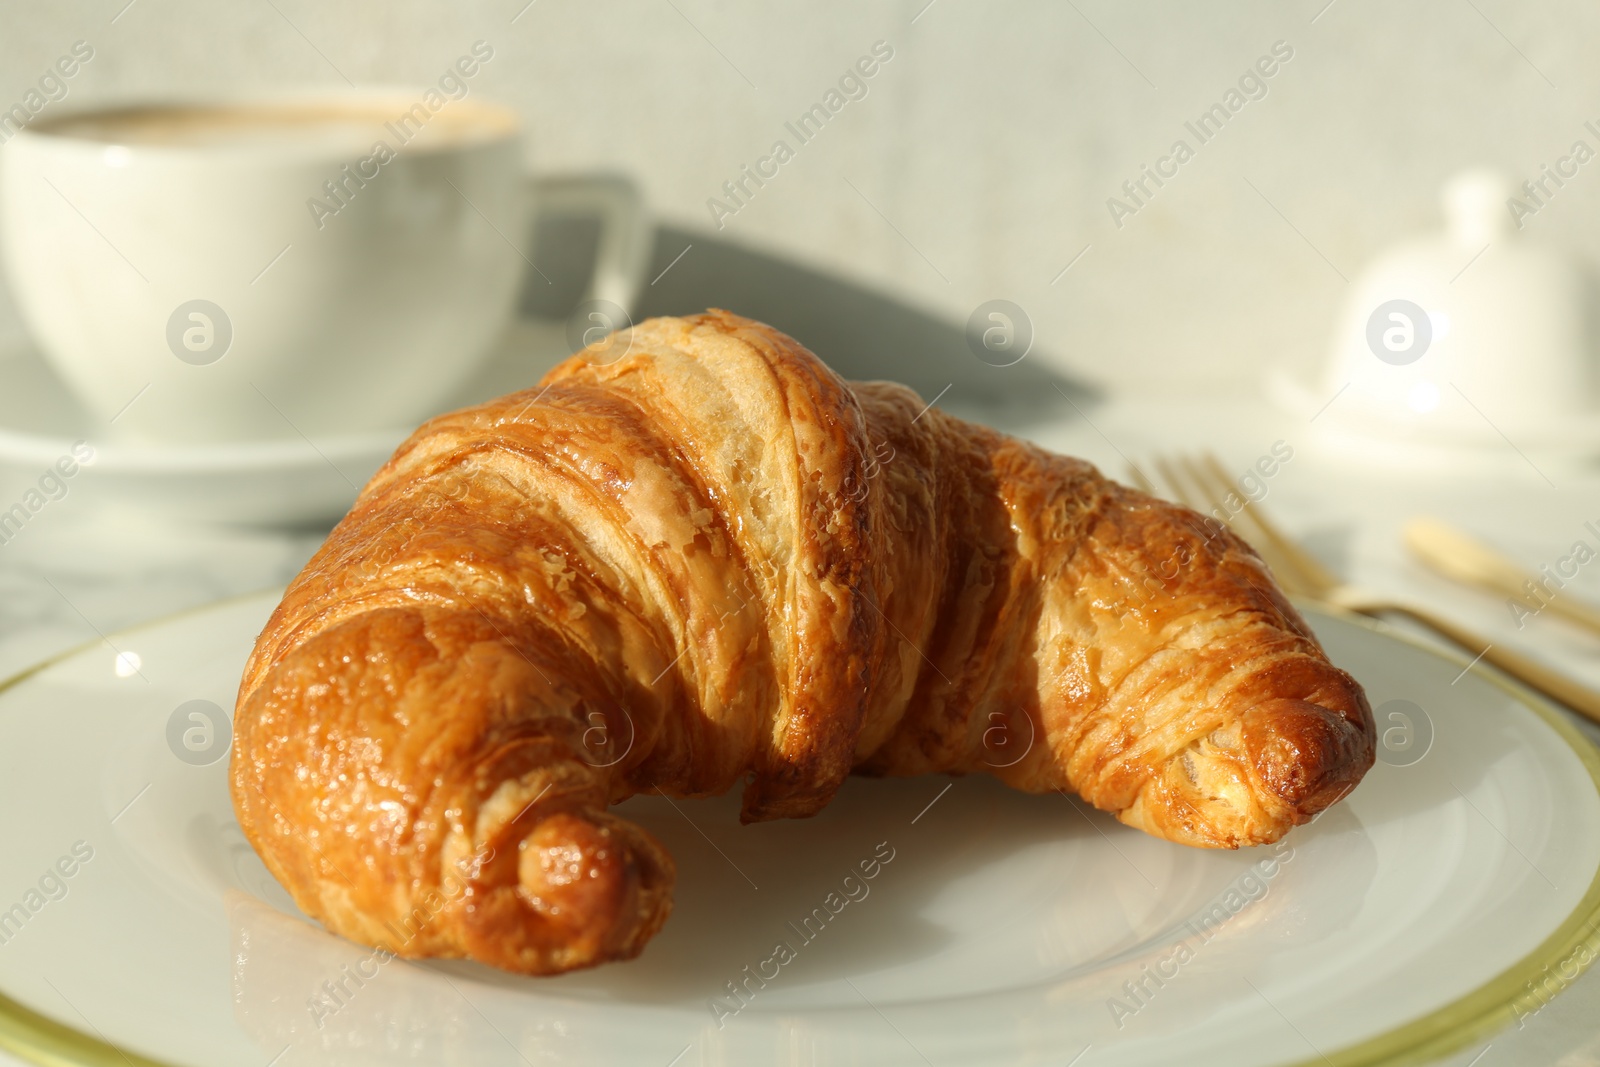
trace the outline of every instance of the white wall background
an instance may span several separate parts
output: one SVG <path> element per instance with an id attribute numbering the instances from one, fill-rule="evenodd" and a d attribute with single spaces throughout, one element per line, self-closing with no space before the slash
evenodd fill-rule
<path id="1" fill-rule="evenodd" d="M 1387 241 L 1433 223 L 1438 183 L 1459 166 L 1488 161 L 1523 179 L 1564 153 L 1600 113 L 1599 8 L 1572 0 L 1307 0 L 1235 3 L 977 0 L 835 0 L 759 5 L 710 0 L 489 0 L 470 3 L 276 0 L 76 0 L 0 3 L 0 108 L 16 100 L 78 38 L 91 42 L 97 55 L 70 83 L 71 103 L 281 85 L 430 82 L 480 37 L 497 50 L 474 89 L 520 106 L 529 120 L 531 161 L 540 169 L 621 168 L 639 177 L 659 217 L 708 229 L 707 201 L 880 38 L 896 50 L 862 101 L 849 104 L 722 232 L 894 292 L 958 324 L 985 298 L 1009 297 L 1032 314 L 1041 352 L 1086 377 L 1116 386 L 1168 390 L 1257 380 L 1264 366 L 1319 354 L 1346 282 Z M 1295 57 L 1142 211 L 1115 228 L 1105 203 L 1280 38 Z M 1526 231 L 1587 254 L 1595 251 L 1600 205 L 1600 162 L 1569 183 Z M 0 339 L 20 333 L 14 310 L 0 296 Z M 1090 250 L 1058 281 L 1051 281 L 1088 244 Z"/>

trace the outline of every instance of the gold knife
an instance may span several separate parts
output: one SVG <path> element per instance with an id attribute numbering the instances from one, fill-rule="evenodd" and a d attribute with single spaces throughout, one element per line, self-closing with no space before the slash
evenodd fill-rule
<path id="1" fill-rule="evenodd" d="M 1507 598 L 1517 622 L 1547 610 L 1600 635 L 1600 610 L 1562 588 L 1577 573 L 1563 574 L 1548 565 L 1539 573 L 1528 570 L 1497 551 L 1454 527 L 1435 519 L 1420 517 L 1407 522 L 1403 532 L 1405 545 L 1424 563 L 1446 577 Z"/>

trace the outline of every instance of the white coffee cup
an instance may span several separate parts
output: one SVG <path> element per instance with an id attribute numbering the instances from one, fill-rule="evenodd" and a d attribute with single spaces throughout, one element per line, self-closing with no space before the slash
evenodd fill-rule
<path id="1" fill-rule="evenodd" d="M 357 91 L 200 104 L 163 104 L 83 112 L 33 123 L 0 149 L 0 253 L 25 324 L 55 369 L 111 434 L 145 441 L 210 442 L 362 432 L 402 427 L 438 410 L 479 366 L 510 322 L 528 257 L 531 212 L 555 205 L 602 215 L 602 237 L 588 296 L 624 314 L 645 267 L 646 231 L 639 199 L 631 184 L 613 177 L 531 181 L 524 175 L 517 119 L 511 110 L 473 98 L 447 99 L 437 92 Z"/>

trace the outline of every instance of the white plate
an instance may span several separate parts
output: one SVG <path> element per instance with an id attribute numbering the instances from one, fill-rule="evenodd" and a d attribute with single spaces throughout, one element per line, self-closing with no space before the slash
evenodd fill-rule
<path id="1" fill-rule="evenodd" d="M 197 698 L 230 708 L 242 663 L 277 595 L 259 595 L 130 632 L 38 668 L 0 692 L 0 809 L 9 816 L 0 862 L 0 915 L 20 904 L 28 919 L 0 945 L 0 1045 L 44 1062 L 124 1064 L 119 1048 L 163 1064 L 461 1063 L 466 1064 L 1010 1064 L 1367 1064 L 1446 1051 L 1536 1009 L 1590 957 L 1600 904 L 1600 798 L 1595 751 L 1555 713 L 1450 660 L 1352 620 L 1313 616 L 1331 655 L 1365 683 L 1391 747 L 1358 790 L 1277 852 L 1208 853 L 1155 840 L 1060 796 L 1024 797 L 982 777 L 852 781 L 816 819 L 739 827 L 736 798 L 696 802 L 637 797 L 623 807 L 668 845 L 680 868 L 674 915 L 639 960 L 554 979 L 523 979 L 465 963 L 376 962 L 369 950 L 333 937 L 299 915 L 239 835 L 225 789 L 225 760 L 199 766 L 177 759 L 166 738 L 177 707 Z M 793 956 L 736 1012 L 726 984 L 761 968 L 783 941 Z M 827 904 L 852 867 L 893 853 L 833 916 Z"/>

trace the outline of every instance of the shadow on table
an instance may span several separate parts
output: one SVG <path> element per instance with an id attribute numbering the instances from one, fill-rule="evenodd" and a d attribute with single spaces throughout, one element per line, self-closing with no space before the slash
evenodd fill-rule
<path id="1" fill-rule="evenodd" d="M 840 374 L 854 380 L 882 379 L 903 382 L 929 400 L 942 394 L 941 407 L 981 420 L 986 412 L 1004 411 L 1010 420 L 1077 416 L 1073 404 L 1087 407 L 1099 399 L 1097 392 L 1050 369 L 1036 351 L 1009 368 L 992 366 L 978 359 L 966 344 L 964 322 L 948 322 L 867 287 L 709 235 L 663 226 L 656 233 L 651 263 L 635 316 L 682 315 L 717 306 L 767 323 L 800 340 Z M 535 261 L 551 282 L 532 272 L 524 291 L 523 313 L 555 319 L 578 303 L 593 260 L 594 221 L 558 218 L 540 224 Z"/>

